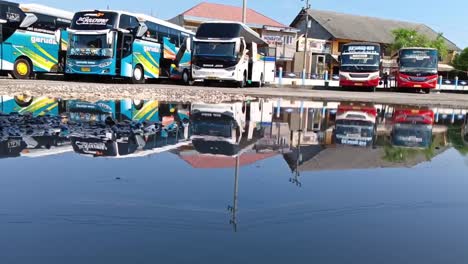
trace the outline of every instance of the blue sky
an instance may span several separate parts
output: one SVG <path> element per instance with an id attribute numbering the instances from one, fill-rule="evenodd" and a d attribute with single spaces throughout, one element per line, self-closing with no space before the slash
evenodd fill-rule
<path id="1" fill-rule="evenodd" d="M 440 32 L 444 33 L 446 37 L 453 41 L 461 48 L 468 47 L 468 24 L 466 18 L 468 7 L 468 0 L 460 0 L 432 1 L 426 0 L 394 0 L 390 1 L 362 0 L 310 0 L 312 8 L 370 16 L 425 23 Z M 108 4 L 111 9 L 117 9 L 143 13 L 151 13 L 160 18 L 169 19 L 202 1 L 198 0 L 138 0 L 134 1 L 110 0 L 77 0 L 73 1 L 53 0 L 36 0 L 36 2 L 73 11 L 84 9 L 93 9 L 106 8 Z M 264 14 L 285 24 L 289 24 L 294 18 L 304 4 L 301 0 L 248 0 L 248 6 Z M 214 2 L 236 5 L 242 5 L 242 0 L 208 0 Z M 24 2 L 35 2 L 33 0 Z"/>

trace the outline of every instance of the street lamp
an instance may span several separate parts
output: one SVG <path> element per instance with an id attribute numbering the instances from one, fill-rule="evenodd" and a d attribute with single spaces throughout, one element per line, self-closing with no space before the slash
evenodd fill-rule
<path id="1" fill-rule="evenodd" d="M 304 39 L 305 37 L 304 47 L 303 66 L 303 78 L 305 81 L 305 76 L 307 72 L 306 68 L 307 66 L 307 48 L 309 24 L 309 15 L 308 11 L 310 7 L 309 0 L 300 0 L 303 2 L 305 1 L 306 3 L 306 5 L 304 9 L 306 17 L 305 32 Z M 303 84 L 305 87 L 305 82 Z"/>

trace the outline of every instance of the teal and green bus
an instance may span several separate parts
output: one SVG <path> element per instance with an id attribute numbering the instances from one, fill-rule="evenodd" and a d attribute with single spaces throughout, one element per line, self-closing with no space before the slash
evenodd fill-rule
<path id="1" fill-rule="evenodd" d="M 103 10 L 79 11 L 74 15 L 69 32 L 69 45 L 67 53 L 67 63 L 65 73 L 67 77 L 77 78 L 92 75 L 127 79 L 136 84 L 144 83 L 148 79 L 164 78 L 182 80 L 187 84 L 191 81 L 190 71 L 191 63 L 191 41 L 194 33 L 181 27 L 162 20 L 145 15 L 116 11 Z"/>
<path id="2" fill-rule="evenodd" d="M 4 1 L 0 1 L 0 72 L 3 76 L 10 74 L 15 78 L 20 79 L 29 79 L 40 73 L 61 72 L 64 70 L 67 45 L 66 39 L 68 38 L 66 29 L 70 25 L 73 14 L 65 11 L 36 4 L 21 4 Z"/>

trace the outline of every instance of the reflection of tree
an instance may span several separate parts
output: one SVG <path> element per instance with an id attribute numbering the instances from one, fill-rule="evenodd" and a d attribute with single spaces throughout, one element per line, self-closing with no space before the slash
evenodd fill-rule
<path id="1" fill-rule="evenodd" d="M 468 155 L 468 146 L 466 142 L 464 141 L 465 133 L 463 127 L 455 125 L 452 125 L 448 127 L 448 139 L 450 144 L 458 151 L 463 155 Z"/>
<path id="2" fill-rule="evenodd" d="M 432 160 L 438 153 L 437 150 L 446 145 L 445 138 L 445 134 L 438 134 L 433 137 L 433 141 L 429 148 L 422 149 L 421 148 L 398 147 L 387 143 L 384 147 L 384 153 L 385 151 L 384 160 L 389 162 L 398 163 L 402 163 L 415 158 L 420 155 L 423 155 L 426 159 L 428 161 Z"/>

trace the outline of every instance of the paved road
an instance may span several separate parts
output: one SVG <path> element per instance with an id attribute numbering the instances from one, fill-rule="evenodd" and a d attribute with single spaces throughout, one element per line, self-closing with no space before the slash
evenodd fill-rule
<path id="1" fill-rule="evenodd" d="M 203 87 L 195 86 L 191 87 L 167 84 L 154 84 L 136 85 L 116 83 L 103 83 L 69 82 L 45 80 L 22 80 L 0 79 L 0 95 L 12 95 L 24 93 L 35 96 L 49 96 L 67 99 L 76 98 L 92 100 L 132 98 L 137 99 L 152 99 L 187 102 L 194 101 L 217 102 L 235 100 L 243 100 L 254 97 L 297 99 L 324 101 L 354 101 L 393 104 L 405 104 L 468 109 L 468 94 L 437 93 L 427 94 L 412 93 L 370 92 L 359 92 L 292 88 L 251 88 L 243 89 L 220 87 Z"/>

